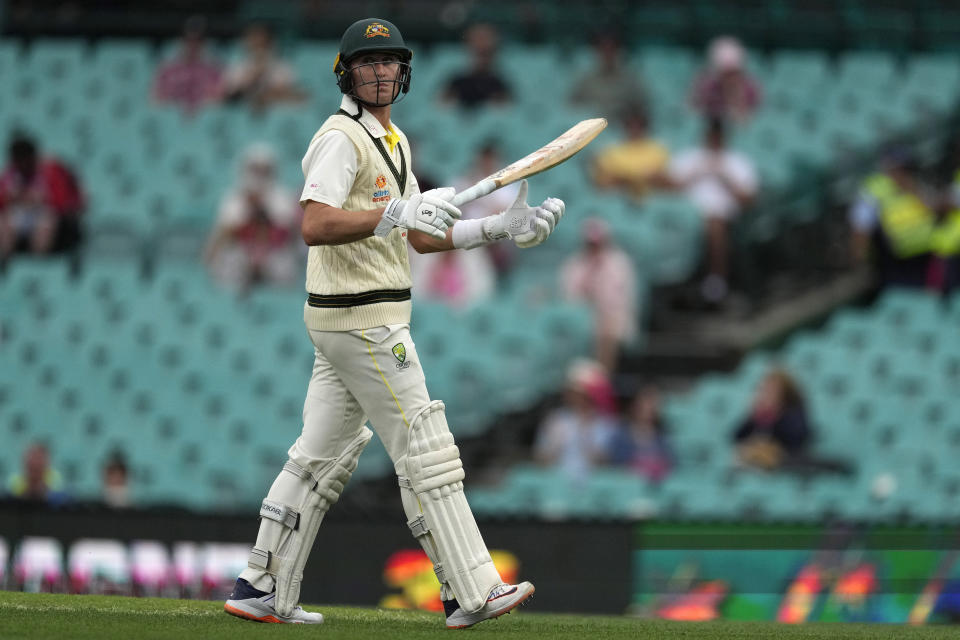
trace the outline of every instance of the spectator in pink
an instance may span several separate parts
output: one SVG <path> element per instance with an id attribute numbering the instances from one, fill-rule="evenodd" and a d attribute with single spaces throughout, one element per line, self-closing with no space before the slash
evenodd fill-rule
<path id="1" fill-rule="evenodd" d="M 615 432 L 615 424 L 606 407 L 606 390 L 610 385 L 605 370 L 594 362 L 582 361 L 572 364 L 567 375 L 567 386 L 562 404 L 548 414 L 538 430 L 534 447 L 534 457 L 541 465 L 558 467 L 575 484 L 586 479 L 594 467 L 607 463 L 611 440 Z"/>
<path id="2" fill-rule="evenodd" d="M 255 144 L 248 149 L 244 157 L 239 180 L 223 197 L 217 221 L 205 251 L 205 260 L 210 265 L 214 278 L 228 288 L 242 292 L 259 283 L 286 285 L 294 283 L 298 272 L 298 255 L 294 241 L 299 237 L 300 211 L 295 194 L 289 191 L 276 181 L 276 160 L 272 149 L 264 144 Z"/>
<path id="3" fill-rule="evenodd" d="M 593 308 L 595 329 L 596 359 L 609 373 L 615 370 L 621 347 L 635 339 L 637 322 L 635 269 L 629 257 L 612 242 L 608 225 L 597 217 L 585 221 L 582 228 L 584 243 L 580 252 L 567 260 L 562 268 L 560 285 L 567 299 L 586 302 Z"/>
<path id="4" fill-rule="evenodd" d="M 160 104 L 170 104 L 178 106 L 188 113 L 193 113 L 205 105 L 218 100 L 222 73 L 222 67 L 218 62 L 208 56 L 205 49 L 205 20 L 197 15 L 187 20 L 184 26 L 180 48 L 175 57 L 160 66 L 155 75 L 153 86 L 153 99 Z"/>
<path id="5" fill-rule="evenodd" d="M 698 76 L 693 87 L 691 97 L 693 106 L 707 118 L 717 118 L 736 123 L 744 122 L 752 115 L 759 105 L 761 98 L 759 86 L 753 77 L 746 70 L 746 53 L 742 45 L 735 37 L 721 37 L 712 41 L 708 54 L 708 67 Z"/>
<path id="6" fill-rule="evenodd" d="M 0 176 L 0 265 L 12 254 L 18 252 L 37 254 L 47 254 L 67 251 L 76 247 L 82 239 L 81 215 L 84 205 L 84 199 L 75 175 L 64 165 L 52 157 L 41 157 L 35 141 L 27 135 L 15 134 L 9 146 L 9 163 Z"/>
<path id="7" fill-rule="evenodd" d="M 673 467 L 673 456 L 666 437 L 666 424 L 660 412 L 660 393 L 656 387 L 646 386 L 637 393 L 627 411 L 624 422 L 611 443 L 610 462 L 616 465 L 622 465 L 654 482 L 661 482 Z"/>
<path id="8" fill-rule="evenodd" d="M 457 252 L 439 252 L 422 254 L 411 252 L 410 259 L 413 283 L 412 292 L 416 299 L 442 302 L 453 308 L 465 309 L 487 300 L 492 296 L 496 288 L 496 272 L 489 254 L 481 248 Z"/>

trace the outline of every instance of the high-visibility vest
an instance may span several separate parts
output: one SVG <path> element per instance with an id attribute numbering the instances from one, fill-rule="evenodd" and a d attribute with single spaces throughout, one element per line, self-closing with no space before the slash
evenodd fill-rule
<path id="1" fill-rule="evenodd" d="M 891 177 L 882 174 L 875 174 L 867 179 L 864 185 L 865 192 L 878 202 L 881 227 L 895 258 L 909 258 L 929 252 L 931 248 L 931 237 L 935 227 L 935 219 L 933 213 L 922 200 L 912 193 L 899 188 Z"/>
<path id="2" fill-rule="evenodd" d="M 954 209 L 936 226 L 932 233 L 930 243 L 932 252 L 940 257 L 949 258 L 960 256 L 960 209 Z"/>

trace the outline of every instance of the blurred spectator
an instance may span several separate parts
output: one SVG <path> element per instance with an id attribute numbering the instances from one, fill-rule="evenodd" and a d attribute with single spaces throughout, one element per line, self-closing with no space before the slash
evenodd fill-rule
<path id="1" fill-rule="evenodd" d="M 469 187 L 499 170 L 506 164 L 501 156 L 498 143 L 494 141 L 488 141 L 480 147 L 468 173 L 452 181 L 452 186 L 460 191 Z M 519 183 L 497 190 L 486 196 L 460 206 L 463 219 L 477 219 L 501 213 L 511 206 L 517 195 Z M 490 257 L 499 276 L 503 277 L 507 275 L 518 250 L 512 242 L 495 242 L 478 249 Z"/>
<path id="2" fill-rule="evenodd" d="M 708 66 L 696 79 L 692 90 L 691 99 L 694 107 L 707 118 L 716 118 L 738 123 L 745 121 L 753 114 L 760 102 L 760 90 L 758 84 L 746 69 L 746 53 L 742 45 L 737 39 L 730 37 L 720 37 L 711 42 L 708 53 Z"/>
<path id="3" fill-rule="evenodd" d="M 636 200 L 642 200 L 649 188 L 666 169 L 669 156 L 667 148 L 650 137 L 648 116 L 642 109 L 636 108 L 625 112 L 623 126 L 627 137 L 624 141 L 605 148 L 595 157 L 592 167 L 592 175 L 594 183 L 599 189 L 621 189 Z"/>
<path id="4" fill-rule="evenodd" d="M 223 99 L 228 102 L 244 102 L 259 112 L 274 104 L 286 102 L 302 102 L 307 96 L 297 85 L 295 75 L 291 66 L 280 59 L 274 48 L 273 34 L 267 26 L 255 23 L 247 28 L 244 35 L 245 58 L 230 65 L 224 77 L 222 92 Z"/>
<path id="5" fill-rule="evenodd" d="M 126 508 L 131 506 L 131 501 L 129 493 L 129 485 L 128 470 L 125 457 L 121 451 L 116 451 L 111 454 L 103 468 L 103 493 L 102 498 L 105 504 L 112 508 Z"/>
<path id="6" fill-rule="evenodd" d="M 0 264 L 12 253 L 19 252 L 46 254 L 67 251 L 77 246 L 83 237 L 80 218 L 84 204 L 83 198 L 77 179 L 69 169 L 52 157 L 41 158 L 35 140 L 22 133 L 15 133 L 11 141 L 8 152 L 9 163 L 0 176 Z"/>
<path id="7" fill-rule="evenodd" d="M 737 446 L 739 460 L 744 465 L 770 470 L 803 457 L 812 435 L 808 421 L 803 397 L 795 380 L 783 369 L 772 369 L 760 382 L 756 390 L 750 414 L 733 434 L 733 439 Z"/>
<path id="8" fill-rule="evenodd" d="M 673 464 L 673 456 L 666 438 L 666 425 L 660 410 L 660 393 L 656 387 L 648 386 L 639 390 L 627 411 L 624 423 L 611 441 L 610 459 L 611 463 L 625 466 L 653 482 L 660 482 L 669 472 Z"/>
<path id="9" fill-rule="evenodd" d="M 13 475 L 9 478 L 7 488 L 10 496 L 18 500 L 56 505 L 66 502 L 68 498 L 62 487 L 62 480 L 60 474 L 51 467 L 49 451 L 46 445 L 41 442 L 35 442 L 27 448 L 23 455 L 21 472 Z"/>
<path id="10" fill-rule="evenodd" d="M 409 256 L 413 282 L 412 291 L 416 299 L 439 301 L 455 308 L 464 309 L 489 298 L 496 289 L 496 278 L 495 263 L 491 261 L 492 249 L 508 243 L 496 243 L 469 251 L 421 253 L 412 250 Z M 480 217 L 470 214 L 481 209 L 485 200 L 497 197 L 504 190 L 500 190 L 461 207 L 463 218 Z M 418 170 L 416 180 L 421 193 L 441 186 L 439 182 L 427 172 Z M 417 144 L 411 144 L 414 156 L 413 166 L 417 166 L 416 157 Z M 473 183 L 454 186 L 459 190 Z"/>
<path id="11" fill-rule="evenodd" d="M 647 106 L 644 88 L 638 73 L 631 70 L 625 60 L 619 38 L 609 33 L 602 33 L 594 41 L 595 66 L 582 73 L 575 83 L 569 99 L 574 106 L 591 108 L 597 110 L 597 114 L 620 119 L 628 112 L 645 111 Z"/>
<path id="12" fill-rule="evenodd" d="M 243 159 L 238 182 L 222 198 L 217 221 L 206 247 L 204 257 L 216 279 L 229 288 L 242 292 L 257 283 L 292 284 L 298 274 L 298 254 L 293 240 L 299 236 L 300 218 L 296 195 L 276 182 L 276 161 L 272 149 L 264 144 L 256 144 L 248 148 Z"/>
<path id="13" fill-rule="evenodd" d="M 634 339 L 636 335 L 636 279 L 634 267 L 628 256 L 613 244 L 607 224 L 599 218 L 590 218 L 583 223 L 582 230 L 584 243 L 580 252 L 566 260 L 562 267 L 560 284 L 567 299 L 583 301 L 592 306 L 596 335 L 596 359 L 609 372 L 614 372 L 621 347 Z"/>
<path id="14" fill-rule="evenodd" d="M 161 65 L 156 72 L 153 85 L 153 98 L 159 103 L 167 103 L 179 106 L 189 113 L 193 113 L 203 105 L 217 100 L 219 96 L 222 71 L 221 65 L 216 61 L 208 57 L 205 50 L 206 21 L 202 17 L 196 16 L 187 20 L 184 25 L 180 48 L 175 57 Z"/>
<path id="15" fill-rule="evenodd" d="M 945 294 L 949 294 L 960 289 L 960 198 L 957 197 L 960 192 L 960 169 L 955 175 L 949 197 L 942 198 L 937 224 L 932 233 L 931 242 L 933 260 L 928 278 L 928 285 L 941 291 Z"/>
<path id="16" fill-rule="evenodd" d="M 432 300 L 442 302 L 454 308 L 467 308 L 491 298 L 496 288 L 496 274 L 492 261 L 487 253 L 480 248 L 467 251 L 426 253 L 410 252 L 410 258 L 413 286 L 413 295 L 419 300 Z"/>
<path id="17" fill-rule="evenodd" d="M 852 253 L 857 262 L 874 261 L 884 285 L 921 287 L 926 286 L 931 265 L 931 239 L 936 223 L 936 194 L 919 180 L 919 167 L 913 155 L 905 149 L 896 148 L 886 151 L 881 166 L 881 171 L 870 176 L 862 184 L 860 192 L 849 213 L 849 219 L 852 230 Z"/>
<path id="18" fill-rule="evenodd" d="M 471 60 L 469 69 L 459 72 L 448 80 L 441 96 L 442 102 L 451 103 L 463 108 L 475 108 L 489 104 L 503 104 L 511 101 L 511 91 L 509 86 L 495 69 L 494 65 L 498 44 L 498 35 L 494 27 L 488 24 L 475 24 L 468 29 L 465 35 L 465 40 Z"/>
<path id="19" fill-rule="evenodd" d="M 664 182 L 669 186 L 682 189 L 700 210 L 706 221 L 707 233 L 707 275 L 701 286 L 701 294 L 708 303 L 719 305 L 728 295 L 728 247 L 729 225 L 754 199 L 759 189 L 757 172 L 751 158 L 727 148 L 725 124 L 720 120 L 712 119 L 707 123 L 703 146 L 689 149 L 678 154 L 671 162 Z"/>
<path id="20" fill-rule="evenodd" d="M 562 405 L 549 413 L 539 428 L 534 447 L 534 457 L 540 464 L 559 467 L 571 481 L 580 482 L 586 479 L 593 467 L 606 463 L 611 441 L 615 433 L 615 424 L 606 411 L 610 408 L 604 406 L 608 401 L 609 380 L 602 368 L 595 364 L 578 362 L 568 369 L 567 384 Z"/>

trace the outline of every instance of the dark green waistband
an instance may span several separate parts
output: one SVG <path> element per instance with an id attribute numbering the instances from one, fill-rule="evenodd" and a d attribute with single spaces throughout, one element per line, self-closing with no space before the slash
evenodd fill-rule
<path id="1" fill-rule="evenodd" d="M 343 308 L 385 302 L 400 302 L 410 300 L 411 296 L 410 288 L 397 290 L 379 290 L 353 294 L 340 294 L 324 295 L 309 293 L 307 302 L 309 306 L 319 308 Z"/>

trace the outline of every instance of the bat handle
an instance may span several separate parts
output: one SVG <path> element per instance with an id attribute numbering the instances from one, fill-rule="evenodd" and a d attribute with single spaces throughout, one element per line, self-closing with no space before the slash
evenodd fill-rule
<path id="1" fill-rule="evenodd" d="M 497 184 L 493 179 L 487 178 L 456 194 L 451 202 L 454 206 L 459 207 L 478 198 L 482 197 L 492 192 L 498 188 Z"/>

